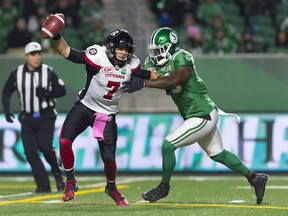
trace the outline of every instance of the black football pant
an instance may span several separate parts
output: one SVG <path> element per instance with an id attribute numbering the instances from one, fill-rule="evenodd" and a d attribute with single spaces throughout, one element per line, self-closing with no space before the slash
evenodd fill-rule
<path id="1" fill-rule="evenodd" d="M 77 101 L 67 115 L 63 125 L 62 124 L 62 129 L 61 133 L 60 138 L 64 138 L 69 140 L 73 142 L 77 136 L 83 132 L 88 126 L 92 127 L 95 120 L 96 113 L 83 105 L 81 102 Z M 115 161 L 115 157 L 117 137 L 117 133 L 116 114 L 110 115 L 105 127 L 104 132 L 104 141 L 98 141 L 102 161 L 105 163 L 111 163 Z"/>
<path id="2" fill-rule="evenodd" d="M 37 187 L 50 187 L 50 183 L 49 179 L 48 174 L 40 157 L 40 152 L 42 152 L 45 159 L 51 167 L 51 169 L 53 174 L 57 173 L 61 171 L 59 163 L 53 143 L 54 130 L 56 117 L 55 116 L 51 117 L 39 118 L 34 118 L 31 116 L 22 116 L 21 120 L 19 119 L 21 123 L 21 136 L 24 148 L 25 153 L 27 160 L 31 167 L 32 171 Z"/>

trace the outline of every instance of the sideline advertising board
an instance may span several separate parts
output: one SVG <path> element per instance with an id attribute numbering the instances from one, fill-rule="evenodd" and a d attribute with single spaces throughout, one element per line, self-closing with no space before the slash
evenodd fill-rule
<path id="1" fill-rule="evenodd" d="M 253 170 L 270 171 L 288 171 L 288 114 L 284 113 L 273 114 L 267 113 L 257 114 L 241 113 L 242 122 L 238 124 L 233 116 L 220 116 L 218 125 L 223 137 L 223 142 L 226 149 L 233 152 L 238 155 L 245 164 Z M 170 113 L 166 114 L 117 114 L 118 133 L 117 153 L 117 162 L 118 170 L 127 172 L 161 171 L 162 158 L 161 157 L 161 145 L 163 140 L 168 133 L 173 130 L 183 121 L 178 114 Z M 0 172 L 31 172 L 30 167 L 26 160 L 24 153 L 20 136 L 20 123 L 16 120 L 12 124 L 5 121 L 5 117 L 2 113 L 0 116 Z M 73 148 L 75 156 L 75 170 L 80 171 L 91 172 L 103 170 L 103 164 L 100 157 L 100 153 L 97 141 L 93 137 L 91 128 L 87 128 L 82 134 L 78 136 L 73 144 Z M 229 171 L 226 167 L 211 160 L 199 146 L 196 142 L 193 145 L 178 149 L 175 152 L 177 160 L 175 171 L 194 171 L 201 172 Z M 61 126 L 65 118 L 66 114 L 59 114 L 56 123 L 54 143 L 59 156 L 59 145 L 58 141 Z M 48 170 L 50 166 L 43 160 L 43 161 Z"/>

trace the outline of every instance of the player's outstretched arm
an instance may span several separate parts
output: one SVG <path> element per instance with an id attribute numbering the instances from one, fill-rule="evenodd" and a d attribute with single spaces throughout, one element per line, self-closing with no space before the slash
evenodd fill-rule
<path id="1" fill-rule="evenodd" d="M 145 80 L 145 87 L 156 88 L 161 89 L 165 89 L 165 90 L 169 89 L 173 89 L 177 86 L 181 84 L 187 80 L 191 74 L 192 74 L 193 70 L 191 67 L 187 66 L 179 66 L 175 71 L 168 76 L 157 78 L 159 79 L 155 79 Z"/>
<path id="2" fill-rule="evenodd" d="M 64 14 L 60 13 L 55 13 L 46 18 L 42 25 L 41 31 L 41 35 L 43 39 L 47 39 L 51 38 L 53 40 L 53 44 L 58 53 L 65 58 L 67 58 L 68 57 L 70 52 L 70 48 L 64 39 L 61 35 L 61 31 L 63 27 L 64 29 L 65 23 L 65 18 Z"/>
<path id="3" fill-rule="evenodd" d="M 173 89 L 184 82 L 190 77 L 193 72 L 193 68 L 189 66 L 181 66 L 176 69 L 174 73 L 172 73 L 168 76 L 157 78 L 159 79 L 144 79 L 136 76 L 132 76 L 131 80 L 123 82 L 123 92 L 126 93 L 132 93 L 141 89 L 145 87 L 155 88 L 167 90 Z"/>
<path id="4" fill-rule="evenodd" d="M 65 58 L 68 58 L 70 52 L 70 48 L 66 41 L 64 39 L 61 35 L 60 33 L 59 35 L 51 39 L 53 39 L 53 44 L 58 53 Z"/>

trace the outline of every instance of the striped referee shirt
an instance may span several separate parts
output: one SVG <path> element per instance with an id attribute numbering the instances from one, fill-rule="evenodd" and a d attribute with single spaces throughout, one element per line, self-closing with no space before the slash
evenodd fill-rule
<path id="1" fill-rule="evenodd" d="M 56 102 L 55 98 L 59 97 L 64 96 L 66 92 L 64 82 L 60 79 L 58 77 L 51 67 L 45 64 L 42 64 L 37 68 L 33 71 L 29 71 L 27 65 L 25 64 L 19 66 L 13 70 L 4 87 L 2 93 L 2 99 L 4 111 L 5 113 L 10 111 L 10 99 L 13 92 L 17 90 L 19 96 L 20 102 L 20 108 L 22 112 L 29 113 L 36 113 L 48 108 L 54 108 Z M 48 95 L 47 97 L 40 98 L 36 96 L 36 87 L 41 87 L 47 89 Z"/>

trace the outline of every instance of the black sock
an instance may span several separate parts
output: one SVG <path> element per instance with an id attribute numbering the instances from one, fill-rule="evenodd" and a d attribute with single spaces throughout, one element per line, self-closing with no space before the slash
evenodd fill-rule
<path id="1" fill-rule="evenodd" d="M 68 180 L 74 180 L 75 178 L 75 176 L 74 169 L 67 171 L 65 171 L 67 179 Z"/>
<path id="2" fill-rule="evenodd" d="M 116 189 L 116 185 L 115 182 L 108 182 L 107 180 L 107 186 L 111 189 L 115 190 Z"/>
<path id="3" fill-rule="evenodd" d="M 251 176 L 249 177 L 249 181 L 253 181 L 255 179 L 256 175 L 254 172 L 253 172 Z"/>
<path id="4" fill-rule="evenodd" d="M 160 185 L 169 186 L 169 182 L 161 182 Z"/>

